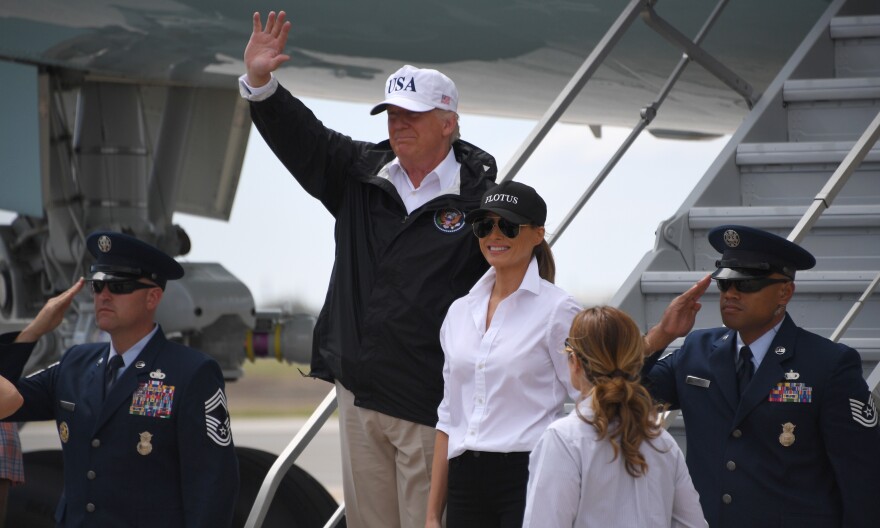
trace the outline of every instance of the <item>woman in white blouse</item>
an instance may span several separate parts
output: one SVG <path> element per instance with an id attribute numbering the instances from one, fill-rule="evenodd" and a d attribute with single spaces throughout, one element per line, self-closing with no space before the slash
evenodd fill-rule
<path id="1" fill-rule="evenodd" d="M 571 296 L 553 284 L 555 267 L 550 249 L 544 238 L 545 203 L 532 187 L 510 180 L 491 189 L 483 195 L 480 208 L 468 215 L 490 268 L 466 296 L 455 301 L 449 309 L 439 336 L 445 354 L 444 375 L 444 397 L 438 409 L 438 423 L 426 527 L 439 527 L 445 505 L 449 528 L 476 527 L 521 527 L 528 476 L 528 456 L 543 431 L 562 412 L 565 401 L 578 395 L 570 384 L 565 358 L 560 353 L 572 321 L 581 308 Z"/>
<path id="2" fill-rule="evenodd" d="M 639 375 L 643 360 L 644 341 L 635 322 L 625 312 L 609 307 L 596 307 L 583 310 L 574 320 L 566 346 L 571 382 L 582 394 L 574 413 L 553 423 L 542 436 L 531 456 L 524 528 L 569 527 L 706 527 L 700 504 L 681 451 L 670 435 L 660 427 L 658 419 L 659 410 L 640 381 Z"/>

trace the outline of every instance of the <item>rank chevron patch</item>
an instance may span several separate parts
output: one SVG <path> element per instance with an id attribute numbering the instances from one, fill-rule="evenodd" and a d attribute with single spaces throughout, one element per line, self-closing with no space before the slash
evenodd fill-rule
<path id="1" fill-rule="evenodd" d="M 855 422 L 868 428 L 876 427 L 878 423 L 878 414 L 873 399 L 869 393 L 867 403 L 863 402 L 859 400 L 850 398 L 849 400 L 853 418 Z"/>
<path id="2" fill-rule="evenodd" d="M 205 407 L 207 431 L 207 436 L 213 441 L 221 446 L 229 446 L 232 441 L 232 437 L 230 427 L 230 422 L 225 394 L 218 388 L 217 392 L 205 402 Z"/>

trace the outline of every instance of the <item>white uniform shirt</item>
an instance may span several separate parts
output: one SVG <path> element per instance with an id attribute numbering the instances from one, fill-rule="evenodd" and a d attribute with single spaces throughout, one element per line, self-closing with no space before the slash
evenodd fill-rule
<path id="1" fill-rule="evenodd" d="M 448 458 L 454 458 L 467 450 L 497 452 L 530 452 L 546 427 L 562 413 L 564 401 L 578 395 L 571 386 L 564 346 L 573 319 L 582 307 L 560 288 L 540 278 L 537 261 L 533 258 L 520 288 L 497 305 L 490 327 L 486 328 L 489 295 L 495 283 L 495 272 L 492 267 L 475 285 L 469 293 L 452 304 L 441 328 L 440 337 L 445 356 L 444 371 L 444 397 L 438 409 L 437 429 L 449 435 Z"/>
<path id="2" fill-rule="evenodd" d="M 543 435 L 530 456 L 527 501 L 523 528 L 563 527 L 594 528 L 629 527 L 651 528 L 660 527 L 707 527 L 682 451 L 665 429 L 658 438 L 651 440 L 652 446 L 643 443 L 640 450 L 648 465 L 647 474 L 635 479 L 627 473 L 622 453 L 613 461 L 613 449 L 608 439 L 598 440 L 596 429 L 582 420 L 573 412 L 568 416 L 554 422 Z M 589 398 L 580 403 L 581 412 L 589 418 L 593 416 Z"/>

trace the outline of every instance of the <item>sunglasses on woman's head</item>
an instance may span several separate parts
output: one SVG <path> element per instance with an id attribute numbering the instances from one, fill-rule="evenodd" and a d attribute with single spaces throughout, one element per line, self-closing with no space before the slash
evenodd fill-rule
<path id="1" fill-rule="evenodd" d="M 473 230 L 475 235 L 479 238 L 483 238 L 487 236 L 492 232 L 493 228 L 497 225 L 502 235 L 508 238 L 516 238 L 520 232 L 520 227 L 529 225 L 531 224 L 516 224 L 503 218 L 495 219 L 486 217 L 473 223 Z"/>
<path id="2" fill-rule="evenodd" d="M 106 286 L 111 294 L 129 294 L 140 289 L 148 289 L 158 287 L 158 286 L 150 284 L 142 283 L 136 280 L 126 280 L 124 281 L 90 281 L 91 289 L 94 294 L 100 294 Z"/>
<path id="3" fill-rule="evenodd" d="M 727 292 L 733 285 L 741 293 L 754 293 L 772 284 L 790 282 L 790 279 L 784 278 L 757 278 L 753 279 L 736 280 L 728 279 L 715 279 L 718 289 L 722 292 Z"/>

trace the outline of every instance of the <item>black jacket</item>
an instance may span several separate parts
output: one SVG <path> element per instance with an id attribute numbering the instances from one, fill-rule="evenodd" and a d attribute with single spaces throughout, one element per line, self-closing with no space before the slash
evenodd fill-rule
<path id="1" fill-rule="evenodd" d="M 252 119 L 269 146 L 307 192 L 320 200 L 335 219 L 336 255 L 328 292 L 314 332 L 311 375 L 328 381 L 337 380 L 355 395 L 355 405 L 434 427 L 443 391 L 442 369 L 444 357 L 439 342 L 439 329 L 451 302 L 465 294 L 488 267 L 479 250 L 478 242 L 464 219 L 467 212 L 479 207 L 481 194 L 494 184 L 497 168 L 493 157 L 467 142 L 456 141 L 453 146 L 456 158 L 461 164 L 460 195 L 441 195 L 409 214 L 391 182 L 375 175 L 395 157 L 387 140 L 378 144 L 357 141 L 327 128 L 304 105 L 281 86 L 267 101 L 251 103 Z"/>

